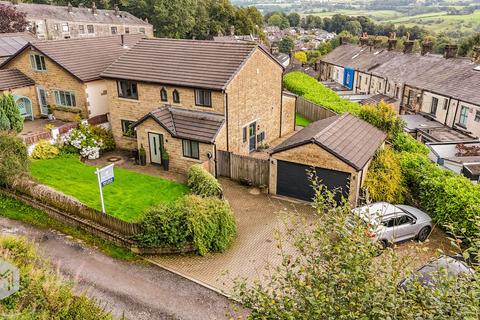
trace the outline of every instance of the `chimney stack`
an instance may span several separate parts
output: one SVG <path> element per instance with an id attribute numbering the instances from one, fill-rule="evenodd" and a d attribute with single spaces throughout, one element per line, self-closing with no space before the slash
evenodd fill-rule
<path id="1" fill-rule="evenodd" d="M 276 56 L 277 55 L 279 54 L 279 50 L 278 46 L 274 45 L 273 45 L 270 50 L 271 54 Z"/>
<path id="2" fill-rule="evenodd" d="M 114 7 L 115 16 L 119 16 L 120 11 L 118 6 L 117 3 Z"/>
<path id="3" fill-rule="evenodd" d="M 97 13 L 97 8 L 95 2 L 92 2 L 92 12 L 95 16 Z"/>
<path id="4" fill-rule="evenodd" d="M 363 46 L 368 45 L 369 39 L 368 34 L 369 33 L 366 32 L 362 33 L 362 34 L 360 38 L 360 45 Z"/>
<path id="5" fill-rule="evenodd" d="M 373 41 L 373 45 L 375 49 L 377 49 L 381 48 L 382 42 L 382 40 L 380 38 L 376 37 L 375 37 Z"/>
<path id="6" fill-rule="evenodd" d="M 72 13 L 72 6 L 70 2 L 68 2 L 67 9 L 69 13 Z"/>
<path id="7" fill-rule="evenodd" d="M 407 54 L 408 53 L 412 53 L 413 51 L 413 49 L 414 41 L 410 40 L 410 33 L 407 32 L 406 34 L 406 38 L 404 42 L 404 46 L 403 53 Z"/>
<path id="8" fill-rule="evenodd" d="M 450 45 L 445 45 L 444 54 L 444 58 L 446 59 L 455 58 L 457 54 L 458 48 L 458 46 L 457 45 L 449 44 Z"/>
<path id="9" fill-rule="evenodd" d="M 388 51 L 390 51 L 394 50 L 397 44 L 396 33 L 391 33 L 389 34 L 388 45 Z"/>
<path id="10" fill-rule="evenodd" d="M 235 27 L 232 25 L 230 28 L 230 34 L 231 36 L 235 36 Z"/>
<path id="11" fill-rule="evenodd" d="M 473 61 L 479 63 L 480 63 L 480 46 L 476 46 L 478 47 L 474 47 L 474 52 Z"/>
<path id="12" fill-rule="evenodd" d="M 421 55 L 423 56 L 427 54 L 432 52 L 433 47 L 433 43 L 430 41 L 427 40 L 422 43 Z"/>
<path id="13" fill-rule="evenodd" d="M 349 37 L 347 36 L 344 36 L 340 37 L 340 43 L 341 45 L 348 44 L 349 42 Z"/>

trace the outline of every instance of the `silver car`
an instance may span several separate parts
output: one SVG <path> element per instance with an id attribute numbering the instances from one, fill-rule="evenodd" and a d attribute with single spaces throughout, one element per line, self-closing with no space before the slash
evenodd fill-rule
<path id="1" fill-rule="evenodd" d="M 427 239 L 432 229 L 432 220 L 429 215 L 418 209 L 407 205 L 393 205 L 386 202 L 378 202 L 358 208 L 352 210 L 353 214 L 362 219 L 367 224 L 368 228 L 367 232 L 373 241 L 379 241 L 385 248 L 390 244 L 412 239 L 416 239 L 422 242 Z"/>

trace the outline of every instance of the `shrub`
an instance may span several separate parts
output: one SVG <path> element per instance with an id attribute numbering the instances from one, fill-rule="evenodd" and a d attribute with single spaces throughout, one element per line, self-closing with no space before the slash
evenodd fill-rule
<path id="1" fill-rule="evenodd" d="M 140 232 L 134 237 L 142 246 L 149 247 L 157 247 L 172 246 L 178 248 L 182 248 L 191 243 L 200 256 L 212 251 L 223 251 L 230 245 L 236 233 L 236 224 L 234 216 L 229 206 L 226 202 L 216 198 L 206 198 L 194 195 L 189 195 L 173 203 L 157 206 L 147 211 L 140 225 Z"/>
<path id="2" fill-rule="evenodd" d="M 397 135 L 392 141 L 392 145 L 395 150 L 401 152 L 405 152 L 416 153 L 425 155 L 429 155 L 429 149 L 423 144 L 417 140 L 407 133 L 403 132 Z"/>
<path id="3" fill-rule="evenodd" d="M 211 251 L 216 252 L 225 250 L 232 242 L 236 233 L 236 225 L 235 218 L 231 209 L 227 202 L 221 200 L 216 198 L 204 198 L 193 195 L 189 195 L 184 198 L 188 228 L 193 237 L 193 243 L 195 248 L 200 255 L 204 255 Z"/>
<path id="4" fill-rule="evenodd" d="M 395 111 L 393 107 L 382 101 L 376 105 L 368 105 L 363 107 L 358 114 L 359 117 L 374 126 L 387 133 L 389 138 L 391 139 L 402 133 L 405 125 L 402 119 L 397 116 Z"/>
<path id="5" fill-rule="evenodd" d="M 0 130 L 14 131 L 18 133 L 23 130 L 23 124 L 24 120 L 14 99 L 11 94 L 3 94 L 0 98 Z"/>
<path id="6" fill-rule="evenodd" d="M 214 197 L 223 198 L 223 191 L 221 186 L 217 179 L 206 170 L 200 165 L 193 165 L 189 170 L 187 178 L 187 184 L 188 186 L 194 194 L 205 197 Z"/>
<path id="7" fill-rule="evenodd" d="M 0 301 L 0 314 L 7 319 L 84 319 L 88 320 L 99 319 L 112 319 L 111 315 L 98 305 L 95 300 L 90 299 L 83 294 L 78 295 L 74 293 L 72 284 L 63 283 L 56 272 L 52 271 L 46 261 L 40 259 L 34 244 L 24 238 L 13 236 L 0 236 L 0 252 L 2 257 L 19 268 L 20 276 L 20 291 Z"/>
<path id="8" fill-rule="evenodd" d="M 369 198 L 375 202 L 384 201 L 394 203 L 403 203 L 406 190 L 400 164 L 400 156 L 391 149 L 387 148 L 378 152 L 376 155 L 369 168 L 365 182 L 365 186 L 368 191 Z"/>
<path id="9" fill-rule="evenodd" d="M 72 129 L 63 137 L 63 141 L 66 146 L 71 146 L 77 149 L 80 154 L 83 158 L 94 159 L 99 158 L 100 154 L 100 150 L 103 144 L 101 140 L 94 134 L 91 126 L 82 124 L 79 124 L 78 128 Z"/>
<path id="10" fill-rule="evenodd" d="M 99 126 L 93 126 L 92 128 L 91 126 L 92 132 L 97 138 L 97 140 L 102 142 L 101 147 L 101 151 L 104 152 L 111 151 L 115 150 L 116 146 L 115 141 L 113 135 L 111 131 L 106 129 Z"/>
<path id="11" fill-rule="evenodd" d="M 434 220 L 444 226 L 451 226 L 451 230 L 455 235 L 460 236 L 472 237 L 477 236 L 480 231 L 477 225 L 470 222 L 478 217 L 480 212 L 480 185 L 475 185 L 468 179 L 462 176 L 443 169 L 429 160 L 425 155 L 404 152 L 401 156 L 401 166 L 408 188 L 413 195 L 419 202 L 421 206 L 431 214 Z"/>
<path id="12" fill-rule="evenodd" d="M 28 172 L 28 165 L 29 163 L 27 151 L 25 144 L 18 138 L 14 135 L 3 132 L 2 134 L 0 131 L 0 186 L 5 186 L 12 182 L 15 178 Z"/>
<path id="13" fill-rule="evenodd" d="M 48 141 L 44 140 L 40 140 L 35 147 L 32 152 L 31 157 L 35 159 L 52 159 L 56 157 L 60 154 L 60 150 L 54 145 L 50 144 Z"/>
<path id="14" fill-rule="evenodd" d="M 307 54 L 303 51 L 296 51 L 294 55 L 295 59 L 296 59 L 301 62 L 304 63 L 308 62 L 307 61 Z"/>

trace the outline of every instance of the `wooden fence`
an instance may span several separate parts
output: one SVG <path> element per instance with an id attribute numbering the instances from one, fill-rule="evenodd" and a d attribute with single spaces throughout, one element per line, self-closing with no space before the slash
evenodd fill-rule
<path id="1" fill-rule="evenodd" d="M 321 120 L 337 115 L 336 113 L 330 110 L 316 104 L 305 99 L 301 97 L 298 97 L 296 103 L 296 109 L 299 114 L 308 119 L 312 121 L 316 121 Z"/>
<path id="2" fill-rule="evenodd" d="M 230 152 L 222 151 L 217 151 L 217 175 L 231 178 L 233 180 L 247 182 L 257 186 L 269 186 L 269 161 L 267 160 L 247 156 L 237 155 Z"/>

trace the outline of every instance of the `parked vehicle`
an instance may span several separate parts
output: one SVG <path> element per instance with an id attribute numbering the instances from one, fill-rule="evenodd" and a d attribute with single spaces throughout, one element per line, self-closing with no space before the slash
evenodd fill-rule
<path id="1" fill-rule="evenodd" d="M 352 210 L 352 213 L 363 220 L 367 225 L 367 233 L 373 241 L 379 241 L 384 248 L 390 244 L 412 239 L 416 239 L 422 242 L 427 239 L 432 229 L 432 220 L 428 214 L 416 208 L 405 205 L 393 205 L 386 202 L 378 202 L 358 208 Z M 350 219 L 350 225 L 354 219 Z"/>
<path id="2" fill-rule="evenodd" d="M 419 269 L 411 276 L 401 281 L 399 285 L 402 289 L 408 290 L 408 284 L 416 278 L 423 286 L 435 288 L 435 279 L 436 273 L 441 272 L 442 269 L 445 270 L 448 276 L 457 277 L 460 275 L 473 275 L 475 271 L 466 264 L 462 256 L 440 256 L 427 264 L 423 266 Z"/>

